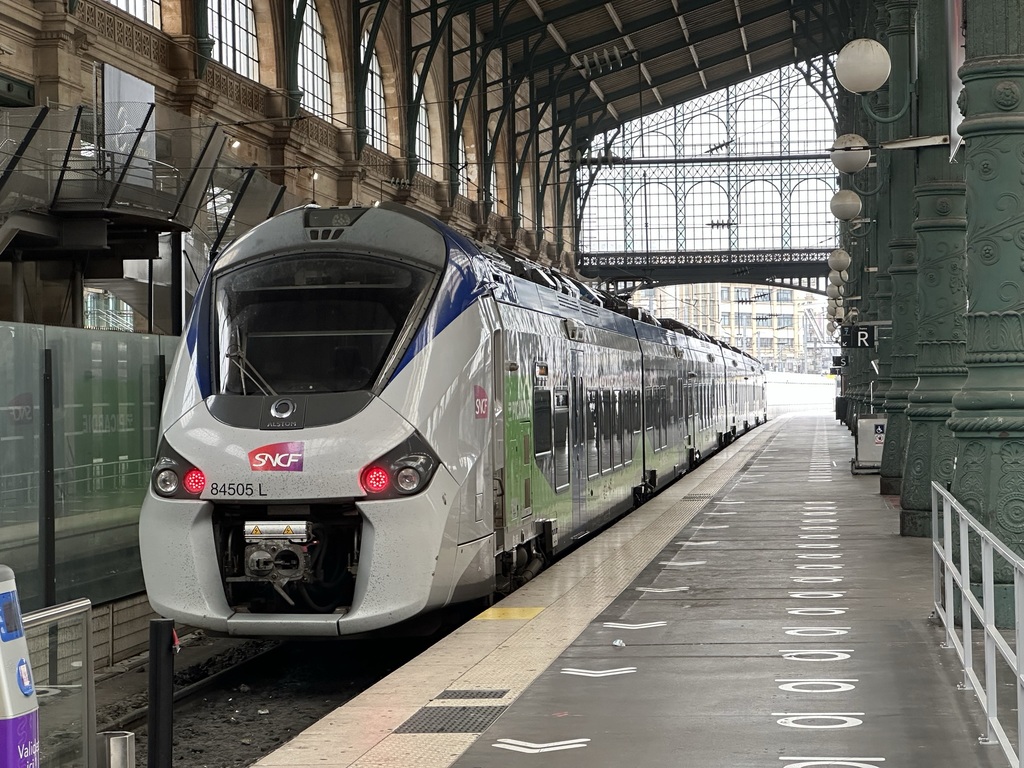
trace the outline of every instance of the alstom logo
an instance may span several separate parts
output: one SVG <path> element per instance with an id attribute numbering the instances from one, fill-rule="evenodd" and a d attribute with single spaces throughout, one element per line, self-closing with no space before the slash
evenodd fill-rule
<path id="1" fill-rule="evenodd" d="M 303 471 L 303 442 L 284 442 L 263 446 L 250 451 L 248 455 L 251 469 L 255 471 Z"/>

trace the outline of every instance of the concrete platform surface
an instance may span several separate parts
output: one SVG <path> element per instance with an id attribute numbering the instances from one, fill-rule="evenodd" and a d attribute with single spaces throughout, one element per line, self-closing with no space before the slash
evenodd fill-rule
<path id="1" fill-rule="evenodd" d="M 878 493 L 878 476 L 850 474 L 853 438 L 829 416 L 781 418 L 751 433 L 528 585 L 259 763 L 263 766 L 466 768 L 672 766 L 684 768 L 985 768 L 1007 764 L 999 747 L 978 744 L 985 725 L 974 694 L 956 689 L 961 676 L 954 650 L 942 647 L 943 631 L 928 618 L 932 610 L 930 541 L 899 537 L 899 517 Z"/>

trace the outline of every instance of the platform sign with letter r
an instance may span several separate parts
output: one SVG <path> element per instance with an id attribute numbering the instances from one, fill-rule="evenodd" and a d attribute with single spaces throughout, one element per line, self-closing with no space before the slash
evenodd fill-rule
<path id="1" fill-rule="evenodd" d="M 840 344 L 841 348 L 873 348 L 875 344 L 875 330 L 874 326 L 868 325 L 862 325 L 858 326 L 841 326 Z"/>

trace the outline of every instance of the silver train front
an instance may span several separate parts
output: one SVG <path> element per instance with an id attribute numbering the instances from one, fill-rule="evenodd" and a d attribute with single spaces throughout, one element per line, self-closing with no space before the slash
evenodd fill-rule
<path id="1" fill-rule="evenodd" d="M 142 559 L 150 602 L 158 613 L 211 631 L 248 636 L 333 636 L 379 630 L 452 602 L 490 595 L 494 588 L 494 539 L 482 499 L 490 491 L 492 422 L 480 416 L 480 392 L 491 392 L 490 340 L 493 320 L 476 294 L 466 292 L 466 263 L 451 259 L 448 244 L 432 224 L 403 210 L 367 209 L 351 225 L 331 226 L 317 209 L 295 210 L 261 226 L 223 252 L 205 282 L 170 376 L 163 414 L 161 450 L 139 522 Z M 356 255 L 356 261 L 399 266 L 388 278 L 401 283 L 404 265 L 423 272 L 419 295 L 410 298 L 407 317 L 366 318 L 370 302 L 357 294 L 375 291 L 362 274 L 345 275 L 339 300 L 362 302 L 358 316 L 330 317 L 323 311 L 314 312 L 315 328 L 298 328 L 275 312 L 273 331 L 249 329 L 249 350 L 260 333 L 270 334 L 273 348 L 257 362 L 250 353 L 244 363 L 266 377 L 265 363 L 283 383 L 289 368 L 303 367 L 298 355 L 355 348 L 380 352 L 366 379 L 344 392 L 320 392 L 318 386 L 270 386 L 265 394 L 250 380 L 245 394 L 218 387 L 218 362 L 232 341 L 224 339 L 228 298 L 218 294 L 218 280 L 272 259 L 305 265 L 324 252 Z M 405 493 L 389 478 L 389 492 L 375 494 L 367 488 L 367 473 L 384 458 L 407 474 L 431 462 L 424 487 Z M 178 474 L 180 486 L 170 495 L 159 491 L 161 465 Z M 338 332 L 326 344 L 310 347 L 292 333 L 325 334 L 328 328 Z M 302 299 L 333 289 L 312 273 Z M 184 488 L 193 469 L 201 471 L 205 485 L 197 495 Z M 359 343 L 382 329 L 392 334 L 382 349 Z"/>

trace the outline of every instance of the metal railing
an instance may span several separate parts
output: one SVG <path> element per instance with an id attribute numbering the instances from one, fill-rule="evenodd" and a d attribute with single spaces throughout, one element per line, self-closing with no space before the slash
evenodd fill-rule
<path id="1" fill-rule="evenodd" d="M 985 714 L 987 731 L 981 742 L 998 742 L 1012 766 L 1024 768 L 1022 741 L 1024 734 L 1024 684 L 1018 666 L 1018 660 L 1024 652 L 1024 561 L 977 520 L 944 488 L 932 481 L 933 594 L 935 610 L 945 629 L 947 645 L 955 648 L 963 668 L 963 688 L 974 692 Z M 1001 556 L 1013 571 L 1014 637 L 1009 641 L 996 625 L 996 604 L 994 570 L 994 554 Z M 997 663 L 1000 657 L 1012 673 L 1016 683 L 1016 699 L 1012 709 L 1016 714 L 1016 746 L 1012 742 L 999 718 L 998 703 Z M 982 586 L 981 601 L 971 590 L 972 546 L 980 545 Z M 974 669 L 975 619 L 983 631 L 984 655 L 983 682 Z M 954 515 L 958 520 L 957 551 L 954 550 Z M 954 623 L 958 607 L 962 626 L 959 636 Z M 959 606 L 956 605 L 955 591 L 959 591 Z"/>
<path id="2" fill-rule="evenodd" d="M 80 599 L 24 614 L 24 626 L 39 703 L 41 766 L 74 765 L 89 768 L 96 766 L 96 709 L 93 672 L 93 655 L 91 631 L 92 605 L 89 599 Z"/>

